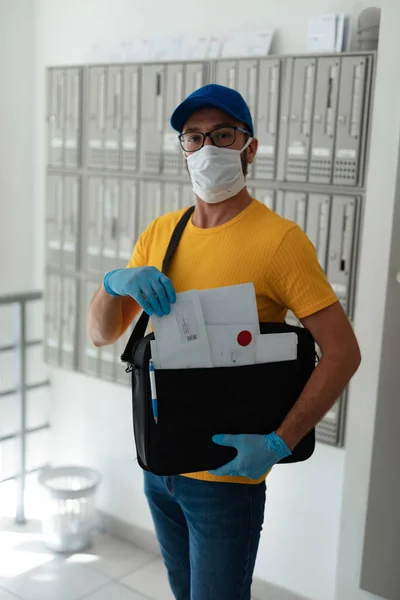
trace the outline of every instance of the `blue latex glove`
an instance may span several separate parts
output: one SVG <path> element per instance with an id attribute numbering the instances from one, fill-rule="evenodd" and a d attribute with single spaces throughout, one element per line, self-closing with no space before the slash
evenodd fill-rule
<path id="1" fill-rule="evenodd" d="M 131 296 L 141 307 L 147 314 L 151 315 L 154 313 L 159 317 L 169 314 L 171 310 L 169 305 L 176 302 L 176 294 L 172 283 L 169 278 L 162 273 L 155 267 L 139 267 L 133 268 L 117 269 L 106 274 L 103 283 L 105 290 L 110 294 L 116 296 Z"/>
<path id="2" fill-rule="evenodd" d="M 225 435 L 221 434 L 213 436 L 214 443 L 223 446 L 227 446 L 236 448 L 238 452 L 237 456 L 230 462 L 216 470 L 210 471 L 211 474 L 219 476 L 241 476 L 253 479 L 259 479 L 265 475 L 275 464 L 292 453 L 282 438 L 275 433 L 271 433 L 267 435 L 250 434 L 230 435 Z"/>

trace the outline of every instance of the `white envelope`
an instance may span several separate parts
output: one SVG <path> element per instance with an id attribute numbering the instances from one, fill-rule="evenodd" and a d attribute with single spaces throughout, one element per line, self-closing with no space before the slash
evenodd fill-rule
<path id="1" fill-rule="evenodd" d="M 269 54 L 274 32 L 273 29 L 259 32 L 239 32 L 226 37 L 223 44 L 221 55 L 222 58 L 251 57 L 258 56 L 266 56 Z"/>
<path id="2" fill-rule="evenodd" d="M 155 370 L 160 368 L 160 362 L 158 356 L 156 341 L 155 340 L 151 340 L 150 343 L 151 355 Z"/>
<path id="3" fill-rule="evenodd" d="M 295 360 L 297 359 L 297 335 L 293 332 L 287 332 L 289 333 L 273 334 L 264 334 L 256 336 L 255 363 L 257 364 Z"/>
<path id="4" fill-rule="evenodd" d="M 155 353 L 159 369 L 202 368 L 212 367 L 211 352 L 198 291 L 195 290 L 178 294 L 176 303 L 171 306 L 171 313 L 160 318 L 153 314 L 152 321 L 155 337 Z"/>
<path id="5" fill-rule="evenodd" d="M 245 323 L 254 328 L 259 332 L 259 323 L 254 284 L 250 283 L 232 286 L 203 290 L 199 292 L 200 300 L 206 325 L 228 325 L 241 324 Z"/>
<path id="6" fill-rule="evenodd" d="M 208 337 L 211 349 L 212 362 L 214 367 L 222 367 L 241 366 L 254 364 L 257 332 L 255 328 L 250 325 L 213 325 L 207 327 Z"/>

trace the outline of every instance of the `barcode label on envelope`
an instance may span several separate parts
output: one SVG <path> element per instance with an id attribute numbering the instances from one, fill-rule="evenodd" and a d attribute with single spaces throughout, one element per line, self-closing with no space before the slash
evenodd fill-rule
<path id="1" fill-rule="evenodd" d="M 176 306 L 176 320 L 182 344 L 195 341 L 199 338 L 199 325 L 194 304 L 190 299 L 182 302 L 179 306 Z"/>

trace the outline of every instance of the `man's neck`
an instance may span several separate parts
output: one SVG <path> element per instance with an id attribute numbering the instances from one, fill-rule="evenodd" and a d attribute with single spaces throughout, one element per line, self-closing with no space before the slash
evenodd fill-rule
<path id="1" fill-rule="evenodd" d="M 219 226 L 231 220 L 243 211 L 252 203 L 253 199 L 248 192 L 246 186 L 236 195 L 222 202 L 215 204 L 209 204 L 197 198 L 195 210 L 193 216 L 193 223 L 196 227 L 205 229 Z"/>

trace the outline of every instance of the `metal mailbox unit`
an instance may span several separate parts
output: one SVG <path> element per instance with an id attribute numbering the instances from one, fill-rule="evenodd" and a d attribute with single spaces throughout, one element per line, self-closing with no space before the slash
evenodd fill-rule
<path id="1" fill-rule="evenodd" d="M 194 89 L 213 82 L 234 88 L 242 93 L 250 107 L 259 144 L 257 158 L 249 168 L 248 185 L 252 194 L 272 210 L 293 221 L 305 230 L 316 248 L 320 263 L 349 317 L 353 317 L 358 253 L 358 240 L 365 189 L 364 185 L 375 58 L 374 53 L 346 53 L 330 55 L 279 56 L 162 63 L 98 65 L 48 68 L 47 77 L 47 191 L 46 236 L 47 275 L 46 280 L 46 356 L 49 363 L 125 384 L 129 383 L 119 359 L 127 339 L 128 332 L 111 348 L 95 349 L 87 339 L 85 320 L 87 306 L 106 271 L 126 266 L 138 236 L 158 215 L 193 204 L 194 199 L 177 136 L 170 128 L 169 117 L 175 107 Z M 317 428 L 318 440 L 337 445 L 343 444 L 345 394 Z M 287 321 L 298 322 L 290 313 Z"/>
<path id="2" fill-rule="evenodd" d="M 312 183 L 351 187 L 363 187 L 368 118 L 373 68 L 373 55 L 346 55 L 338 54 L 331 57 L 294 57 L 286 61 L 282 94 L 280 142 L 280 166 L 277 179 L 289 182 Z"/>
<path id="3" fill-rule="evenodd" d="M 48 165 L 57 168 L 76 169 L 81 166 L 82 134 L 82 79 L 83 71 L 82 67 L 73 67 L 69 68 L 48 68 L 47 88 L 48 156 Z"/>
<path id="4" fill-rule="evenodd" d="M 351 318 L 354 310 L 354 290 L 357 261 L 357 253 L 361 205 L 361 198 L 357 196 L 298 192 L 291 192 L 278 190 L 275 211 L 282 216 L 294 222 L 306 232 L 316 249 L 320 265 L 324 270 L 344 309 Z M 344 424 L 347 394 L 347 389 L 342 396 L 317 427 L 317 438 L 321 441 L 336 445 L 342 445 L 344 441 Z M 295 325 L 300 324 L 293 314 L 289 313 L 287 321 Z"/>

